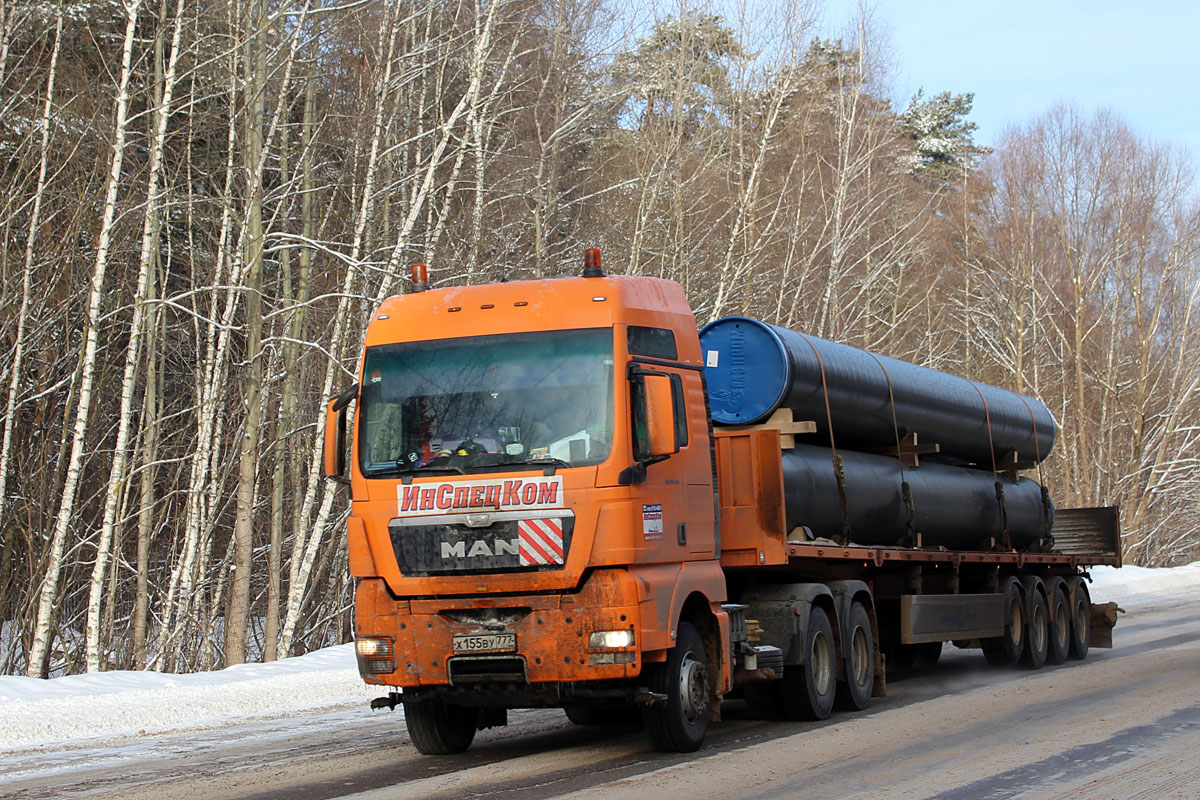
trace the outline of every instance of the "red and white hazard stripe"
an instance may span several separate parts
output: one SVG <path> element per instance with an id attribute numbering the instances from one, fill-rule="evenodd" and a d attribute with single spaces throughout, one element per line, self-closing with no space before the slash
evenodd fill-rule
<path id="1" fill-rule="evenodd" d="M 519 556 L 521 566 L 537 566 L 553 564 L 560 565 L 564 563 L 564 553 L 561 518 L 522 520 L 518 522 L 519 536 Z"/>

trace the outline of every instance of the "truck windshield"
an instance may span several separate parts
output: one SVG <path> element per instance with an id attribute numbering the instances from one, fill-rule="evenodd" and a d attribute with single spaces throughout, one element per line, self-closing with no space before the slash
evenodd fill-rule
<path id="1" fill-rule="evenodd" d="M 575 466 L 599 463 L 609 455 L 613 419 L 613 334 L 611 329 L 586 329 L 463 338 L 377 346 L 366 349 L 360 406 L 359 463 L 366 477 L 415 472 L 477 472 L 500 466 L 552 464 Z"/>

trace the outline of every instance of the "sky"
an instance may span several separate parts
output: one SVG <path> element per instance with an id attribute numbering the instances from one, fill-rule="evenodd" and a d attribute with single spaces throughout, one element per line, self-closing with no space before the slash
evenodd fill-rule
<path id="1" fill-rule="evenodd" d="M 895 78 L 893 97 L 901 107 L 922 86 L 927 96 L 946 91 L 956 94 L 974 92 L 975 100 L 971 120 L 977 123 L 976 143 L 993 145 L 1008 126 L 1023 126 L 1061 101 L 1072 103 L 1088 114 L 1103 106 L 1110 108 L 1142 139 L 1188 150 L 1194 164 L 1200 162 L 1200 3 L 1195 0 L 1090 0 L 1014 0 L 983 2 L 976 0 L 863 0 L 864 8 L 889 39 Z M 825 0 L 825 35 L 841 33 L 856 16 L 857 0 Z"/>

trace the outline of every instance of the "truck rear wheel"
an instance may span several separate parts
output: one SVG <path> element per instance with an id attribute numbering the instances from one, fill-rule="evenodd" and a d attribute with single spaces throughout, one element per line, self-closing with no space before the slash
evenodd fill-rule
<path id="1" fill-rule="evenodd" d="M 1044 596 L 1038 589 L 1031 587 L 1027 603 L 1027 615 L 1028 623 L 1026 640 L 1023 657 L 1023 663 L 1029 668 L 1038 669 L 1045 665 L 1049 646 L 1050 632 L 1048 613 Z"/>
<path id="2" fill-rule="evenodd" d="M 1071 613 L 1064 587 L 1060 584 L 1055 590 L 1052 603 L 1053 619 L 1050 625 L 1050 638 L 1047 662 L 1056 665 L 1064 663 L 1069 655 L 1071 635 Z"/>
<path id="3" fill-rule="evenodd" d="M 1090 598 L 1086 587 L 1081 579 L 1075 589 L 1075 600 L 1073 607 L 1071 629 L 1070 658 L 1080 660 L 1086 658 L 1090 645 L 1090 627 L 1091 609 Z"/>
<path id="4" fill-rule="evenodd" d="M 812 606 L 807 629 L 803 663 L 797 667 L 785 669 L 781 682 L 782 704 L 787 719 L 815 721 L 827 719 L 833 710 L 836 690 L 836 653 L 832 627 L 825 611 L 819 607 Z"/>
<path id="5" fill-rule="evenodd" d="M 840 704 L 848 710 L 863 710 L 869 706 L 874 682 L 875 666 L 874 638 L 869 614 L 864 606 L 858 602 L 854 602 L 851 607 L 847 628 L 843 635 L 846 680 L 839 683 L 837 696 Z"/>
<path id="6" fill-rule="evenodd" d="M 687 622 L 680 622 L 675 646 L 669 651 L 666 663 L 648 665 L 646 670 L 649 687 L 652 691 L 666 695 L 666 702 L 645 707 L 642 711 L 643 722 L 653 747 L 662 752 L 692 752 L 700 748 L 706 734 L 709 720 L 710 700 L 710 682 L 707 657 L 702 639 L 694 626 Z"/>
<path id="7" fill-rule="evenodd" d="M 1025 646 L 1025 633 L 1026 629 L 1023 594 L 1020 583 L 1014 579 L 1009 579 L 1004 590 L 1004 635 L 981 640 L 981 647 L 989 663 L 995 665 L 1015 665 L 1020 662 Z"/>
<path id="8" fill-rule="evenodd" d="M 404 713 L 406 725 L 411 740 L 418 751 L 425 755 L 446 755 L 460 753 L 468 749 L 474 738 L 481 715 L 481 709 L 450 704 L 437 697 L 404 702 Z"/>

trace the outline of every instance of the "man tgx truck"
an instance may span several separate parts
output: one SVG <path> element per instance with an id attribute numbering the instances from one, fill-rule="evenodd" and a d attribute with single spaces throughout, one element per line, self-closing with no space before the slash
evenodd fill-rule
<path id="1" fill-rule="evenodd" d="M 727 698 L 744 697 L 751 709 L 792 719 L 824 719 L 836 705 L 859 710 L 886 691 L 886 666 L 939 653 L 943 642 L 982 649 L 989 662 L 1035 667 L 1085 656 L 1090 644 L 1110 646 L 1115 611 L 1094 615 L 1085 581 L 1087 566 L 1121 563 L 1115 508 L 1056 510 L 1042 485 L 1018 473 L 1035 467 L 1050 453 L 1056 427 L 1044 405 L 1024 396 L 740 317 L 717 320 L 699 333 L 682 287 L 665 279 L 604 274 L 597 250 L 588 250 L 582 276 L 428 290 L 424 265 L 414 265 L 413 292 L 385 300 L 368 323 L 359 383 L 328 404 L 324 471 L 350 485 L 352 504 L 347 526 L 349 567 L 356 581 L 354 629 L 359 670 L 368 683 L 398 687 L 373 705 L 403 708 L 412 743 L 426 755 L 463 752 L 480 729 L 504 724 L 510 708 L 560 707 L 580 725 L 640 714 L 653 746 L 662 751 L 695 751 Z M 346 444 L 350 401 L 357 404 Z"/>

